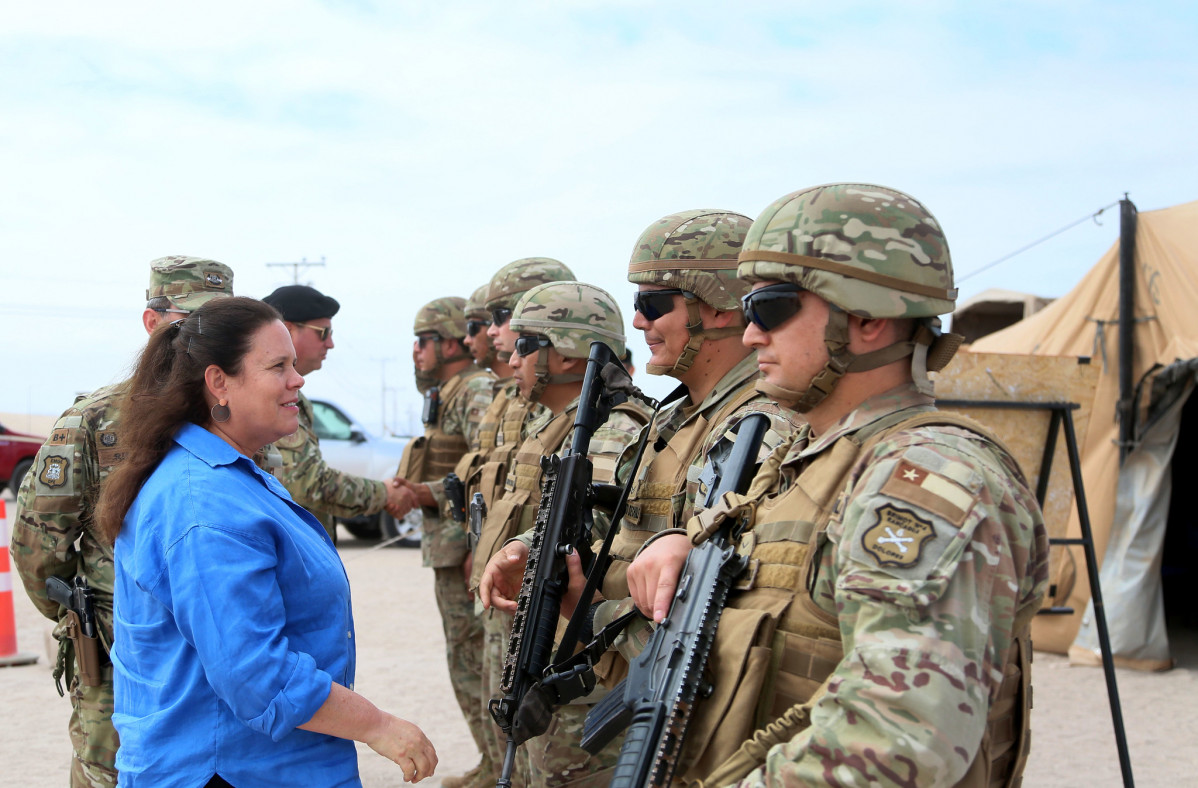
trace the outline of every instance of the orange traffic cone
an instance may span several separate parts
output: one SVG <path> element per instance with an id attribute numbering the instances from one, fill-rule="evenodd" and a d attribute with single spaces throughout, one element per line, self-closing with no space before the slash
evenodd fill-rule
<path id="1" fill-rule="evenodd" d="M 6 512 L 6 503 L 0 499 L 0 667 L 33 664 L 39 658 L 34 654 L 20 654 L 17 650 L 15 619 L 13 600 L 13 583 L 10 569 L 9 546 L 11 537 Z"/>

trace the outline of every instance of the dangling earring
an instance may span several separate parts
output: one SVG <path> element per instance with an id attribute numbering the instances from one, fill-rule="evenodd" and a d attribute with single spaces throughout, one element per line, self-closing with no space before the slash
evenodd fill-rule
<path id="1" fill-rule="evenodd" d="M 225 399 L 221 399 L 218 403 L 212 406 L 211 411 L 211 417 L 214 422 L 221 423 L 227 422 L 231 415 L 230 410 Z"/>

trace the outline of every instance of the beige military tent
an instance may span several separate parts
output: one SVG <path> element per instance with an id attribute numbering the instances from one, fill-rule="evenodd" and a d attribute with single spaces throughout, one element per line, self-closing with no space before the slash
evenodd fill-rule
<path id="1" fill-rule="evenodd" d="M 1162 669 L 1172 665 L 1165 625 L 1165 595 L 1162 589 L 1162 558 L 1167 537 L 1173 562 L 1164 560 L 1167 582 L 1181 557 L 1198 555 L 1198 529 L 1192 495 L 1198 490 L 1198 478 L 1189 471 L 1198 464 L 1198 398 L 1187 408 L 1198 366 L 1198 201 L 1140 214 L 1135 234 L 1134 331 L 1133 379 L 1137 390 L 1135 433 L 1122 469 L 1119 463 L 1118 399 L 1119 245 L 1118 241 L 1072 291 L 1033 316 L 975 342 L 972 349 L 980 352 L 1088 356 L 1101 367 L 1087 433 L 1080 438 L 1086 496 L 1101 568 L 1100 579 L 1116 664 L 1145 669 Z M 1036 648 L 1069 654 L 1074 663 L 1097 664 L 1098 644 L 1081 548 L 1071 548 L 1071 558 L 1056 563 L 1054 603 L 1075 608 L 1074 616 L 1038 616 L 1033 633 Z M 1194 572 L 1182 572 L 1170 594 L 1196 596 Z M 1069 536 L 1080 534 L 1076 511 L 1069 525 Z"/>

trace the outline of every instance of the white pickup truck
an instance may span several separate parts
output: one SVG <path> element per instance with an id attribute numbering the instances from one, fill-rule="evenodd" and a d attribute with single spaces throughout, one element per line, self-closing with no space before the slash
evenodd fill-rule
<path id="1" fill-rule="evenodd" d="M 314 430 L 319 438 L 323 458 L 332 467 L 351 474 L 382 480 L 395 475 L 407 438 L 379 438 L 372 435 L 338 405 L 326 399 L 311 399 L 314 416 Z M 384 511 L 377 515 L 337 519 L 353 536 L 362 539 L 372 539 L 401 537 L 395 544 L 406 547 L 418 547 L 421 539 L 421 512 L 417 509 L 398 522 Z"/>

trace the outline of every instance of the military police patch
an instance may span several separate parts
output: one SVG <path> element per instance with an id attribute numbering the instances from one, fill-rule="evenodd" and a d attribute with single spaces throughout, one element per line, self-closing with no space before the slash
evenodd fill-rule
<path id="1" fill-rule="evenodd" d="M 861 544 L 865 551 L 880 567 L 912 567 L 919 562 L 924 545 L 936 535 L 932 522 L 921 518 L 912 511 L 886 504 L 877 509 L 878 523 L 862 532 Z"/>
<path id="2" fill-rule="evenodd" d="M 65 486 L 68 479 L 69 459 L 59 456 L 47 456 L 38 478 L 46 486 L 52 488 L 59 488 Z"/>

